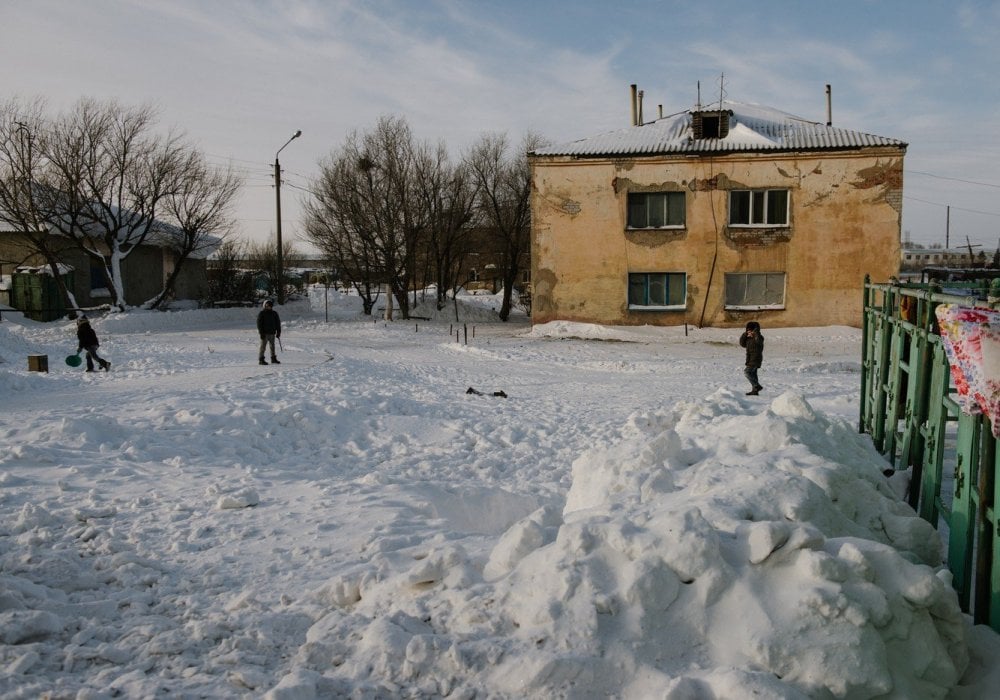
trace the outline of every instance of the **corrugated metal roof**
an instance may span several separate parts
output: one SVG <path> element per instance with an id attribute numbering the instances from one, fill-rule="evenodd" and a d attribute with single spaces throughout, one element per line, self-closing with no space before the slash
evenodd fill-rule
<path id="1" fill-rule="evenodd" d="M 717 112 L 720 103 L 667 116 L 640 126 L 634 126 L 567 143 L 536 149 L 533 154 L 543 156 L 609 156 L 748 152 L 832 150 L 882 146 L 907 147 L 906 143 L 900 140 L 834 127 L 804 119 L 766 106 L 724 100 L 720 108 L 731 112 L 729 132 L 724 138 L 693 139 L 692 114 L 697 111 Z"/>

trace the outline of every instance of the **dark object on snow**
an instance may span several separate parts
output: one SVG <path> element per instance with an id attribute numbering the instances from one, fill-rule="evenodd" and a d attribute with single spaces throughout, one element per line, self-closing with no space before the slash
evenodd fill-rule
<path id="1" fill-rule="evenodd" d="M 93 372 L 95 360 L 103 370 L 108 371 L 111 364 L 98 355 L 99 342 L 96 334 L 89 322 L 89 320 L 86 316 L 82 316 L 77 319 L 78 354 L 86 349 L 86 357 L 87 371 Z"/>
<path id="2" fill-rule="evenodd" d="M 486 395 L 484 392 L 477 390 L 473 387 L 469 387 L 465 394 Z M 507 398 L 507 394 L 501 390 L 492 392 L 492 396 L 497 397 Z"/>
<path id="3" fill-rule="evenodd" d="M 260 338 L 258 357 L 260 365 L 265 364 L 265 352 L 269 346 L 271 363 L 277 364 L 275 340 L 280 344 L 281 326 L 279 315 L 273 308 L 273 302 L 268 299 L 263 302 L 262 308 L 257 317 L 257 328 Z"/>

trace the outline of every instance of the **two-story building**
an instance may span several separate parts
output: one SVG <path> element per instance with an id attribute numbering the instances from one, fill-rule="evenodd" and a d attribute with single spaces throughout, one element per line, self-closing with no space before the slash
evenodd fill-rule
<path id="1" fill-rule="evenodd" d="M 905 142 L 815 122 L 763 106 L 724 101 L 578 141 L 538 149 L 529 155 L 532 178 L 532 323 L 564 320 L 612 325 L 659 325 L 738 326 L 753 318 L 766 326 L 860 325 L 864 276 L 883 282 L 899 272 Z"/>

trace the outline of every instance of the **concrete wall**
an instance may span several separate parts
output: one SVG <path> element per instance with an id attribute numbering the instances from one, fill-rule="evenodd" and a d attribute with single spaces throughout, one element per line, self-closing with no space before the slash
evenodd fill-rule
<path id="1" fill-rule="evenodd" d="M 904 150 L 896 147 L 812 154 L 745 154 L 709 157 L 664 156 L 614 160 L 532 156 L 532 245 L 533 323 L 564 320 L 614 325 L 696 325 L 736 327 L 753 318 L 766 326 L 861 325 L 862 287 L 866 273 L 877 283 L 899 273 Z M 780 189 L 789 189 L 791 201 L 788 227 L 742 229 L 727 226 L 730 189 Z M 724 275 L 728 272 L 782 272 L 786 274 L 785 308 L 755 311 L 727 310 L 724 304 Z M 684 272 L 688 275 L 686 309 L 674 311 L 630 310 L 626 299 L 629 272 Z M 684 191 L 686 200 L 686 226 L 681 230 L 628 230 L 625 224 L 628 192 Z"/>

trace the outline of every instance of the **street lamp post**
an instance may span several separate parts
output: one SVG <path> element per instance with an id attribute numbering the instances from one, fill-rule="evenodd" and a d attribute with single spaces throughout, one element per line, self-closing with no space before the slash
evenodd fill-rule
<path id="1" fill-rule="evenodd" d="M 278 156 L 283 149 L 293 140 L 302 134 L 301 130 L 297 130 L 293 135 L 276 153 L 274 164 L 274 176 L 276 196 L 276 220 L 277 268 L 277 301 L 280 306 L 285 300 L 282 230 L 281 211 L 281 198 L 280 194 L 281 182 L 280 167 Z"/>

